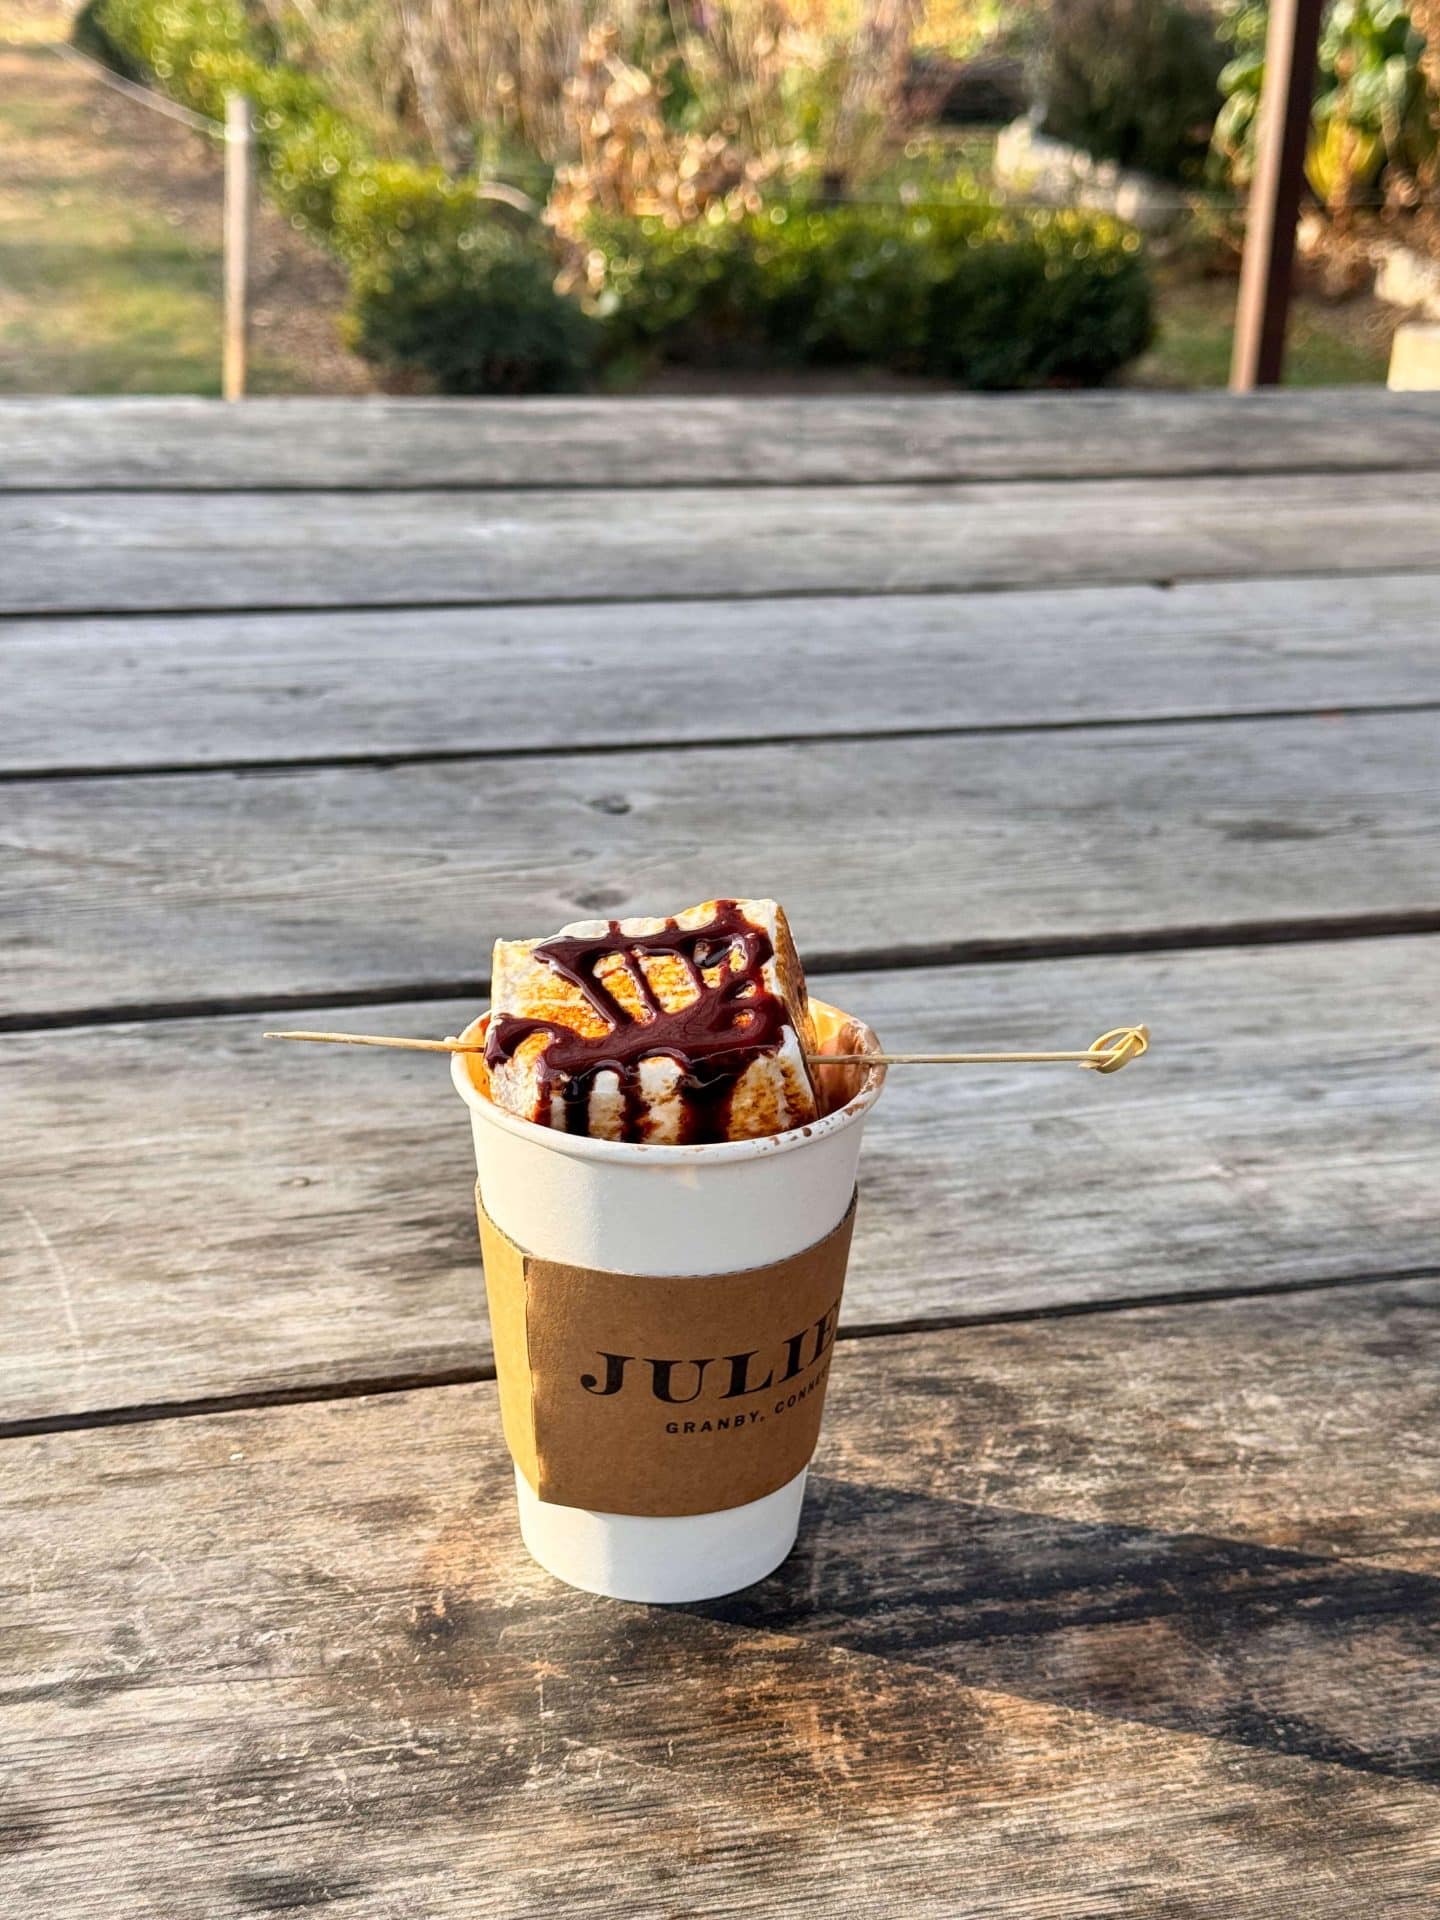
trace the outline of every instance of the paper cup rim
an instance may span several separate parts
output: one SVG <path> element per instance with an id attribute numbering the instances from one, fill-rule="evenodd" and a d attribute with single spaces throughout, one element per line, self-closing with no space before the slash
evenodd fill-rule
<path id="1" fill-rule="evenodd" d="M 843 1106 L 820 1119 L 779 1133 L 750 1139 L 685 1145 L 610 1141 L 566 1133 L 504 1111 L 478 1090 L 468 1071 L 466 1054 L 452 1055 L 451 1074 L 454 1087 L 471 1111 L 503 1130 L 542 1148 L 586 1160 L 674 1168 L 680 1165 L 731 1163 L 809 1148 L 861 1121 L 878 1097 L 886 1078 L 884 1066 L 869 1067 L 860 1090 Z M 482 1037 L 491 1012 L 487 1007 L 456 1038 L 471 1043 Z M 879 1044 L 867 1024 L 812 998 L 812 1002 L 852 1020 L 863 1037 L 866 1050 Z"/>

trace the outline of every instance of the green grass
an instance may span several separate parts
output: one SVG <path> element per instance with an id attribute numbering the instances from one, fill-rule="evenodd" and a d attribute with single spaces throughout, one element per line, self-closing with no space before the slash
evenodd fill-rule
<path id="1" fill-rule="evenodd" d="M 1159 334 L 1155 345 L 1135 366 L 1129 377 L 1136 384 L 1159 387 L 1223 387 L 1228 380 L 1236 288 L 1234 280 L 1185 280 L 1162 274 L 1158 281 Z M 1306 387 L 1340 384 L 1385 382 L 1390 336 L 1396 317 L 1365 298 L 1334 305 L 1302 295 L 1292 305 L 1285 384 Z"/>
<path id="2" fill-rule="evenodd" d="M 156 213 L 138 208 L 107 192 L 28 181 L 22 189 L 0 186 L 0 393 L 218 394 L 221 347 L 221 266 L 219 246 L 199 244 Z M 289 368 L 258 354 L 252 357 L 252 383 L 265 391 L 285 390 L 298 384 Z M 6 148 L 10 102 L 0 100 L 0 149 Z"/>
<path id="3" fill-rule="evenodd" d="M 0 52 L 0 149 L 9 163 L 0 170 L 0 393 L 218 394 L 221 348 L 220 169 L 185 131 L 173 129 L 177 172 L 167 175 L 149 154 L 131 152 L 121 139 L 97 133 L 87 106 L 94 85 L 39 48 Z M 260 391 L 304 390 L 305 372 L 261 350 L 251 354 L 252 385 Z"/>
<path id="4" fill-rule="evenodd" d="M 0 388 L 12 392 L 217 393 L 219 383 L 220 327 L 218 251 L 198 249 L 161 219 L 121 209 L 104 195 L 65 193 L 44 196 L 25 215 L 6 209 L 0 232 Z"/>

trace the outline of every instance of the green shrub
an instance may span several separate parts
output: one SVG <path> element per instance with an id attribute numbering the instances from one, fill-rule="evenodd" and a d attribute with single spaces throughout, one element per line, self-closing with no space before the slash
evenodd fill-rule
<path id="1" fill-rule="evenodd" d="M 111 37 L 101 19 L 106 0 L 87 0 L 73 19 L 70 38 L 77 50 L 127 80 L 138 83 L 146 78 L 145 70 Z"/>
<path id="2" fill-rule="evenodd" d="M 126 59 L 154 78 L 161 90 L 195 110 L 219 120 L 224 118 L 224 95 L 229 88 L 249 91 L 265 64 L 266 47 L 238 0 L 103 0 L 95 13 L 100 28 Z"/>
<path id="3" fill-rule="evenodd" d="M 257 102 L 257 126 L 268 191 L 278 206 L 301 228 L 326 245 L 345 251 L 337 230 L 336 207 L 343 189 L 373 170 L 375 164 L 355 128 L 329 106 L 318 102 L 310 112 L 299 111 L 301 88 L 290 89 L 291 80 L 306 81 L 286 70 L 269 70 L 251 93 Z"/>
<path id="4" fill-rule="evenodd" d="M 755 236 L 755 262 L 768 322 L 777 339 L 793 339 L 800 357 L 821 362 L 866 362 L 918 369 L 925 365 L 930 334 L 927 312 L 933 283 L 945 268 L 932 219 L 881 206 L 794 209 L 785 219 L 760 224 Z"/>
<path id="5" fill-rule="evenodd" d="M 762 317 L 750 225 L 725 220 L 672 227 L 660 219 L 597 215 L 587 224 L 586 235 L 590 248 L 604 260 L 604 290 L 594 304 L 595 316 L 603 323 L 606 352 L 620 358 L 659 350 L 664 357 L 685 363 L 716 359 L 732 363 L 754 356 L 768 344 Z"/>
<path id="6" fill-rule="evenodd" d="M 476 198 L 473 183 L 452 179 L 437 167 L 423 167 L 408 161 L 369 161 L 345 169 L 336 181 L 330 213 L 335 249 L 356 264 L 420 246 L 458 248 L 465 236 L 491 216 Z"/>
<path id="7" fill-rule="evenodd" d="M 1209 18 L 1185 0 L 1054 0 L 1040 92 L 1045 104 L 1044 131 L 1103 159 L 1179 181 L 1200 172 L 1220 100 L 1217 82 L 1223 58 Z"/>
<path id="8" fill-rule="evenodd" d="M 1029 217 L 978 202 L 913 210 L 883 207 L 780 208 L 737 222 L 670 228 L 657 220 L 598 220 L 589 237 L 604 262 L 604 291 L 596 304 L 609 354 L 622 361 L 647 353 L 689 362 L 749 360 L 878 364 L 991 389 L 1103 379 L 1145 349 L 1153 332 L 1153 295 L 1138 237 L 1112 219 L 1076 212 Z"/>
<path id="9" fill-rule="evenodd" d="M 553 264 L 539 245 L 497 226 L 478 226 L 443 240 L 412 240 L 392 250 L 373 250 L 352 271 L 349 331 L 355 349 L 381 365 L 425 374 L 441 392 L 453 394 L 520 393 L 562 390 L 579 384 L 589 364 L 591 325 L 576 305 L 555 291 Z"/>
<path id="10" fill-rule="evenodd" d="M 354 349 L 377 364 L 427 377 L 440 392 L 464 394 L 554 391 L 578 385 L 591 359 L 592 325 L 576 303 L 555 291 L 555 265 L 548 242 L 532 222 L 517 230 L 507 223 L 517 217 L 479 202 L 472 185 L 408 162 L 367 162 L 343 171 L 334 188 L 330 211 L 332 244 L 351 270 L 347 332 Z"/>

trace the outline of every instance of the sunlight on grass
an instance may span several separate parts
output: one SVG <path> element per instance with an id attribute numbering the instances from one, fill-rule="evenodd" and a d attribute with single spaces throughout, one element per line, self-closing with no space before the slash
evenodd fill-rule
<path id="1" fill-rule="evenodd" d="M 1158 291 L 1159 334 L 1155 345 L 1136 365 L 1128 378 L 1135 384 L 1156 387 L 1223 387 L 1228 381 L 1237 282 L 1223 279 L 1188 281 L 1161 276 Z M 1313 298 L 1297 297 L 1292 307 L 1285 384 L 1299 386 L 1385 382 L 1390 338 L 1395 316 L 1379 313 L 1368 299 L 1332 305 Z"/>
<path id="2" fill-rule="evenodd" d="M 0 172 L 0 393 L 218 394 L 221 345 L 220 201 L 217 181 L 212 235 L 194 236 L 158 207 L 139 205 L 120 180 L 107 177 L 107 154 L 95 151 L 87 114 L 66 110 L 73 76 L 39 50 L 12 58 L 25 83 L 0 87 L 0 151 L 23 162 Z M 260 354 L 251 365 L 257 390 L 292 391 L 306 384 L 293 368 Z"/>
<path id="3" fill-rule="evenodd" d="M 0 0 L 0 42 L 16 45 L 39 45 L 68 39 L 76 6 L 61 0 Z"/>
<path id="4" fill-rule="evenodd" d="M 220 329 L 218 248 L 201 249 L 178 237 L 164 220 L 124 211 L 105 195 L 62 191 L 21 193 L 0 188 L 0 389 L 12 392 L 218 392 Z M 0 105 L 0 143 L 6 113 Z"/>

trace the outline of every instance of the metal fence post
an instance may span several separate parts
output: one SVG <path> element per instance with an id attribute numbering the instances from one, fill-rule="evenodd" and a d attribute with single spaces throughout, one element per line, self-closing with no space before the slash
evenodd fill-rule
<path id="1" fill-rule="evenodd" d="M 255 192 L 255 159 L 251 102 L 243 95 L 232 93 L 226 97 L 224 181 L 223 244 L 224 296 L 222 394 L 226 401 L 240 400 L 246 392 L 249 318 L 249 274 Z"/>
<path id="2" fill-rule="evenodd" d="M 1251 186 L 1233 342 L 1230 385 L 1234 392 L 1279 383 L 1283 365 L 1298 215 L 1315 80 L 1318 36 L 1324 0 L 1271 0 L 1257 135 L 1256 162 Z"/>

